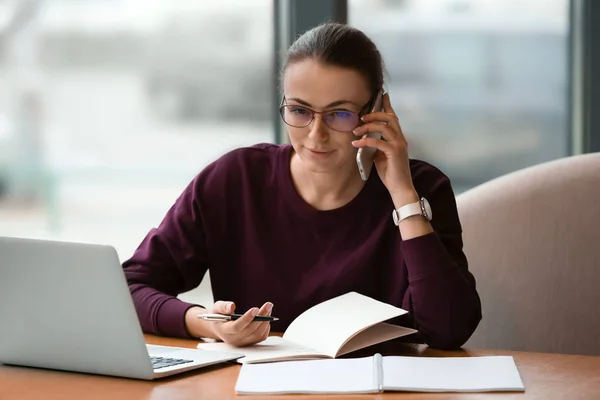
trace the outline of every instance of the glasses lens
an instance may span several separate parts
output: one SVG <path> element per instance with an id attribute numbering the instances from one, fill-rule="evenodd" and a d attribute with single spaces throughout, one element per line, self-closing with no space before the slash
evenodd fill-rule
<path id="1" fill-rule="evenodd" d="M 348 111 L 332 111 L 324 115 L 324 122 L 333 129 L 337 131 L 346 132 L 351 131 L 357 127 L 359 119 L 358 115 Z"/>
<path id="2" fill-rule="evenodd" d="M 286 105 L 281 108 L 281 114 L 284 121 L 286 124 L 296 127 L 304 127 L 310 124 L 313 118 L 312 112 L 304 107 L 290 105 Z"/>

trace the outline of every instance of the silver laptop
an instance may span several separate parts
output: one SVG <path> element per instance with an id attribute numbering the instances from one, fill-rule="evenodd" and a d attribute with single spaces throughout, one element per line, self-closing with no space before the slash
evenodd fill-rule
<path id="1" fill-rule="evenodd" d="M 0 237 L 0 363 L 150 380 L 239 358 L 244 355 L 203 350 L 161 346 L 146 345 L 129 290 L 115 249 L 110 246 Z"/>

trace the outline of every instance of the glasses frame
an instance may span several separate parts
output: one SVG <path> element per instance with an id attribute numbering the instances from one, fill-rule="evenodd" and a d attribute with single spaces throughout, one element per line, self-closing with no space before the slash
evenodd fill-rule
<path id="1" fill-rule="evenodd" d="M 361 124 L 360 118 L 369 111 L 375 99 L 374 95 L 365 106 L 358 113 L 345 109 L 336 109 L 324 111 L 316 111 L 312 109 L 302 105 L 291 105 L 285 103 L 286 99 L 284 94 L 279 108 L 279 112 L 280 116 L 285 124 L 289 126 L 297 128 L 301 128 L 308 127 L 314 120 L 317 114 L 321 115 L 336 112 L 342 111 L 350 113 L 356 115 L 357 119 L 357 125 L 351 129 L 347 131 L 343 131 L 336 129 L 329 125 L 323 117 L 323 122 L 331 129 L 338 132 L 350 132 Z M 306 110 L 311 113 L 311 119 L 307 124 L 303 125 L 293 125 L 287 122 L 284 117 L 284 111 L 286 107 L 290 107 L 292 106 L 301 108 Z"/>

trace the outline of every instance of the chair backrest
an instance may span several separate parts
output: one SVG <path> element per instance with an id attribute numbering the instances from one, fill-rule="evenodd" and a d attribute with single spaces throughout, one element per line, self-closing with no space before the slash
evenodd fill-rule
<path id="1" fill-rule="evenodd" d="M 518 171 L 490 181 L 457 196 L 457 203 L 463 229 L 465 252 L 469 261 L 469 268 L 475 276 L 483 308 L 483 321 L 465 347 L 600 355 L 600 152 L 564 158 Z"/>

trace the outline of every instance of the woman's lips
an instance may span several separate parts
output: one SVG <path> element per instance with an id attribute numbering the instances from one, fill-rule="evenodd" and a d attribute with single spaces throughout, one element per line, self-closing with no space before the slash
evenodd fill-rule
<path id="1" fill-rule="evenodd" d="M 333 154 L 334 150 L 328 150 L 330 151 L 323 150 L 319 150 L 307 148 L 307 149 L 314 157 L 321 158 L 325 158 Z"/>

